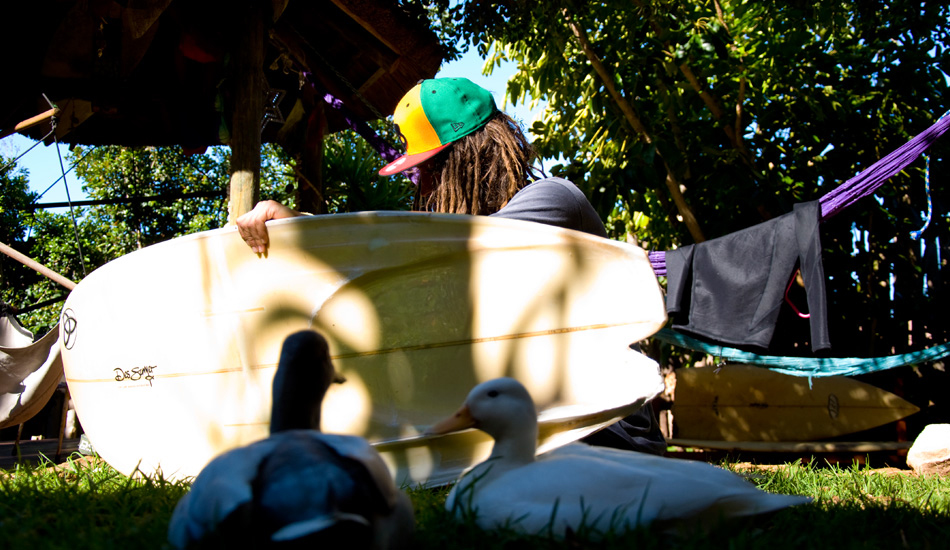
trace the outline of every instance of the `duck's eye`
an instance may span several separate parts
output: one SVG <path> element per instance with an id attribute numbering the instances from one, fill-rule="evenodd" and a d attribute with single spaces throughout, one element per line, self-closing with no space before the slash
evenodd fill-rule
<path id="1" fill-rule="evenodd" d="M 493 398 L 497 397 L 499 394 L 500 393 L 496 390 L 491 390 L 487 393 L 488 397 Z"/>

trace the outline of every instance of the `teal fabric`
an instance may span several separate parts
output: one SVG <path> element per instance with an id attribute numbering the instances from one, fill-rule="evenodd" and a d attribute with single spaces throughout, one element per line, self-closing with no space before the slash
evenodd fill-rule
<path id="1" fill-rule="evenodd" d="M 664 342 L 709 354 L 729 361 L 762 366 L 781 373 L 805 377 L 850 376 L 885 370 L 902 366 L 938 360 L 950 355 L 950 343 L 936 346 L 919 351 L 899 355 L 871 358 L 810 358 L 761 355 L 733 348 L 710 344 L 675 332 L 669 329 L 662 329 L 652 337 Z"/>

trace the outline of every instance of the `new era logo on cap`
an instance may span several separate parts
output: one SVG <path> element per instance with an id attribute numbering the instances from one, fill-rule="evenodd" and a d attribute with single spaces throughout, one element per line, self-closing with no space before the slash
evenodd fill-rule
<path id="1" fill-rule="evenodd" d="M 451 124 L 452 129 L 457 132 L 458 131 L 465 126 L 463 122 L 455 122 Z"/>

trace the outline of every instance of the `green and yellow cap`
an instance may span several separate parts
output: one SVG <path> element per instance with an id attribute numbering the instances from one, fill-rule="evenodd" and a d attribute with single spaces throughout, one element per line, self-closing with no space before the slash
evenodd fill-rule
<path id="1" fill-rule="evenodd" d="M 393 117 L 406 147 L 406 153 L 381 169 L 379 175 L 389 176 L 413 167 L 437 154 L 453 142 L 483 127 L 492 115 L 498 111 L 491 93 L 465 78 L 439 78 L 423 80 L 406 93 L 396 106 Z"/>

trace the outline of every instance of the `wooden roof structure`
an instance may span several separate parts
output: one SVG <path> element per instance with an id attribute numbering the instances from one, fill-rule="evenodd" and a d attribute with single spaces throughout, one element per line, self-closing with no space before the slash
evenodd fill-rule
<path id="1" fill-rule="evenodd" d="M 56 138 L 62 143 L 92 145 L 180 145 L 195 152 L 214 145 L 231 144 L 236 171 L 254 167 L 241 166 L 242 157 L 258 155 L 261 142 L 278 142 L 293 154 L 306 153 L 324 134 L 347 127 L 338 112 L 323 108 L 323 96 L 329 92 L 359 118 L 370 121 L 390 114 L 399 98 L 419 80 L 435 76 L 445 52 L 421 11 L 413 14 L 394 0 L 35 0 L 12 2 L 5 6 L 0 38 L 9 59 L 4 86 L 0 87 L 0 130 L 9 131 L 24 121 L 57 106 Z M 33 139 L 43 139 L 51 131 L 49 122 L 18 130 Z M 232 202 L 235 182 L 232 174 Z"/>

